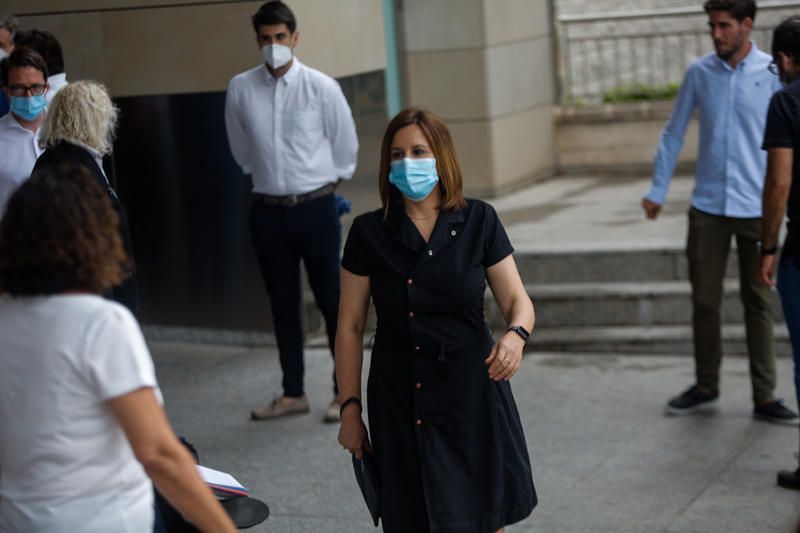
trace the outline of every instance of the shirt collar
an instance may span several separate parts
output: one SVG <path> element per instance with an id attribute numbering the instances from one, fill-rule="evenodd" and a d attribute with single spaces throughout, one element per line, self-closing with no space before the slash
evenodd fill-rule
<path id="1" fill-rule="evenodd" d="M 785 88 L 790 88 L 794 91 L 800 91 L 800 77 L 799 77 L 794 80 L 784 85 Z"/>
<path id="2" fill-rule="evenodd" d="M 297 77 L 303 65 L 296 56 L 293 56 L 292 64 L 288 71 L 284 75 L 279 78 L 275 78 L 269 71 L 265 64 L 263 70 L 265 79 L 267 83 L 274 85 L 281 81 L 285 84 L 292 83 Z"/>
<path id="3" fill-rule="evenodd" d="M 4 122 L 6 123 L 8 129 L 18 129 L 26 132 L 32 134 L 36 134 L 39 130 L 41 126 L 35 131 L 31 131 L 26 128 L 19 123 L 16 118 L 10 110 L 7 114 L 0 118 L 0 125 Z"/>
<path id="4" fill-rule="evenodd" d="M 743 70 L 747 69 L 749 64 L 754 62 L 760 53 L 760 51 L 757 46 L 755 42 L 751 40 L 750 43 L 751 47 L 749 52 L 737 66 L 737 69 L 740 65 Z M 715 54 L 716 58 L 721 65 L 729 70 L 732 70 L 730 66 L 726 61 Z"/>
<path id="5" fill-rule="evenodd" d="M 744 69 L 749 63 L 754 62 L 755 58 L 761 53 L 757 45 L 754 41 L 750 41 L 751 47 L 749 52 L 741 62 Z"/>
<path id="6" fill-rule="evenodd" d="M 62 73 L 50 75 L 47 80 L 48 84 L 52 87 L 54 86 L 59 87 L 67 83 L 66 77 L 66 73 L 62 71 Z"/>
<path id="7" fill-rule="evenodd" d="M 105 175 L 103 168 L 102 160 L 103 156 L 99 151 L 88 145 L 84 143 L 77 140 L 70 140 L 68 142 L 86 150 L 91 156 L 97 164 L 103 174 Z"/>

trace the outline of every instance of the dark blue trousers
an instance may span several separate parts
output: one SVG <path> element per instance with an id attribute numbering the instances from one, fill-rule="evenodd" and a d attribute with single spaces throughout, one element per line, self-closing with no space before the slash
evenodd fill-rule
<path id="1" fill-rule="evenodd" d="M 781 299 L 784 316 L 789 335 L 793 353 L 795 390 L 797 403 L 800 408 L 800 269 L 798 265 L 799 261 L 795 258 L 789 257 L 782 257 L 779 262 L 777 277 L 778 291 Z"/>
<path id="2" fill-rule="evenodd" d="M 339 274 L 339 255 L 341 236 L 341 226 L 334 193 L 290 207 L 266 205 L 258 199 L 253 203 L 250 214 L 251 237 L 270 301 L 283 378 L 284 396 L 296 397 L 304 395 L 304 371 L 302 313 L 302 293 L 300 275 L 300 260 L 302 259 L 315 300 L 324 318 L 330 348 L 333 355 L 337 323 L 340 287 Z M 334 373 L 334 394 L 338 392 Z"/>

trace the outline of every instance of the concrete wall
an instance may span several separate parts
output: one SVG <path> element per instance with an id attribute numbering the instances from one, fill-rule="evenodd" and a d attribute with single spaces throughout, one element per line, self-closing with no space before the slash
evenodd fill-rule
<path id="1" fill-rule="evenodd" d="M 546 0 L 403 0 L 399 15 L 401 60 L 404 67 L 406 105 L 417 105 L 440 114 L 450 127 L 462 165 L 466 192 L 471 195 L 493 196 L 553 174 L 555 166 L 552 111 L 554 100 L 553 58 L 550 10 Z"/>
<path id="2" fill-rule="evenodd" d="M 558 172 L 562 174 L 650 174 L 660 134 L 670 114 L 674 102 L 644 102 L 640 103 L 614 104 L 581 108 L 558 108 L 555 113 L 556 144 Z M 684 172 L 692 170 L 697 157 L 698 127 L 696 118 L 690 122 L 679 161 L 678 170 Z"/>
<path id="3" fill-rule="evenodd" d="M 5 0 L 0 12 L 18 14 L 24 27 L 51 30 L 63 43 L 68 79 L 96 79 L 106 84 L 113 96 L 157 95 L 219 91 L 224 90 L 233 75 L 259 64 L 260 58 L 249 18 L 263 2 L 161 0 Z M 289 2 L 298 20 L 299 41 L 297 55 L 305 63 L 338 78 L 386 68 L 382 3 L 372 0 L 294 0 Z"/>

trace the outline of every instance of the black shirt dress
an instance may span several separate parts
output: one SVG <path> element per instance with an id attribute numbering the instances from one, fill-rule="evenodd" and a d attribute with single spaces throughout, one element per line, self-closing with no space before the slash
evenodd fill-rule
<path id="1" fill-rule="evenodd" d="M 385 532 L 487 533 L 523 519 L 531 513 L 537 501 L 526 443 L 509 381 L 491 381 L 485 361 L 494 343 L 484 316 L 483 302 L 486 285 L 486 269 L 514 252 L 495 210 L 483 201 L 469 199 L 466 207 L 453 211 L 442 210 L 427 244 L 401 208 L 392 208 L 387 218 L 380 209 L 355 218 L 344 249 L 342 267 L 354 274 L 369 277 L 371 296 L 378 316 L 367 389 L 369 428 L 381 483 L 381 518 Z"/>

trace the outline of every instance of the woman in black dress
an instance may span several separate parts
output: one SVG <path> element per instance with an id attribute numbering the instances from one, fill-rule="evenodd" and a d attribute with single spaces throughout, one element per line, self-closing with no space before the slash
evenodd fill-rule
<path id="1" fill-rule="evenodd" d="M 381 519 L 386 532 L 491 533 L 528 516 L 537 503 L 525 439 L 509 381 L 521 364 L 523 347 L 534 322 L 534 311 L 512 258 L 512 247 L 494 209 L 488 203 L 463 197 L 461 172 L 447 126 L 433 113 L 413 108 L 403 111 L 390 122 L 382 143 L 379 184 L 382 208 L 355 218 L 342 258 L 341 295 L 335 354 L 342 412 L 339 442 L 359 458 L 369 446 L 361 411 L 362 342 L 370 296 L 378 316 L 367 389 L 371 443 L 381 482 Z M 483 302 L 487 280 L 509 327 L 495 343 L 485 321 Z"/>
<path id="2" fill-rule="evenodd" d="M 46 149 L 35 164 L 33 172 L 47 167 L 51 168 L 66 164 L 83 166 L 105 190 L 119 219 L 119 231 L 127 256 L 131 259 L 130 267 L 121 283 L 111 288 L 106 296 L 126 306 L 131 312 L 136 313 L 138 305 L 138 291 L 133 262 L 133 252 L 126 212 L 105 174 L 102 164 L 102 157 L 111 153 L 117 118 L 117 110 L 103 85 L 92 81 L 77 81 L 67 85 L 58 92 L 49 105 L 40 135 L 40 146 Z"/>

